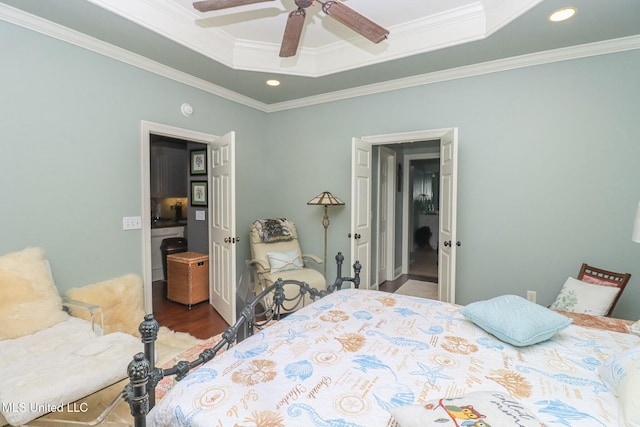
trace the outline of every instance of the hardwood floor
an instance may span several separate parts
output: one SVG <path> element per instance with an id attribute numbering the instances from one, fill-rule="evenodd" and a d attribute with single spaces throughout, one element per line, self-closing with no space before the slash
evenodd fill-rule
<path id="1" fill-rule="evenodd" d="M 200 339 L 205 339 L 218 334 L 224 331 L 229 325 L 226 322 L 207 301 L 193 305 L 189 308 L 185 305 L 171 301 L 166 298 L 166 281 L 162 280 L 153 282 L 152 288 L 153 300 L 153 310 L 155 318 L 161 326 L 165 326 L 175 331 L 186 332 Z"/>
<path id="2" fill-rule="evenodd" d="M 437 277 L 432 277 L 420 275 L 410 274 L 403 274 L 396 279 L 392 281 L 386 281 L 379 285 L 379 290 L 388 292 L 393 293 L 409 279 L 424 281 L 437 282 L 438 281 Z"/>

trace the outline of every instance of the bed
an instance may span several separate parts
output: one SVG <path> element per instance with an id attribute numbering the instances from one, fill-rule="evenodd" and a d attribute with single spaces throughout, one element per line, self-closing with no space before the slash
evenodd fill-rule
<path id="1" fill-rule="evenodd" d="M 553 332 L 550 338 L 536 344 L 513 345 L 500 340 L 472 321 L 462 307 L 438 301 L 368 290 L 344 289 L 333 292 L 261 330 L 190 372 L 157 402 L 146 418 L 146 426 L 338 426 L 342 427 L 443 426 L 494 426 L 498 425 L 597 426 L 637 425 L 624 420 L 623 396 L 616 389 L 624 379 L 620 372 L 621 356 L 634 354 L 640 344 L 640 338 L 632 334 L 571 324 Z M 491 408 L 484 408 L 488 398 L 514 420 L 508 424 L 491 417 Z M 553 311 L 569 323 L 570 319 Z"/>

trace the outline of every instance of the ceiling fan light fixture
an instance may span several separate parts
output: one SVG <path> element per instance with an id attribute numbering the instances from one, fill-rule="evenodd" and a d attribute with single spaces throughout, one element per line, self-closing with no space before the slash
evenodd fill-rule
<path id="1" fill-rule="evenodd" d="M 548 20 L 552 22 L 561 22 L 569 19 L 577 13 L 577 9 L 573 7 L 565 7 L 567 8 L 562 8 L 555 11 L 549 16 Z"/>

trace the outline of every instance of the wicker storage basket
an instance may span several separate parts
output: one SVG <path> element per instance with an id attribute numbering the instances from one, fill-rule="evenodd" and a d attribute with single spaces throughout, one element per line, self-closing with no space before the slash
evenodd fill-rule
<path id="1" fill-rule="evenodd" d="M 205 254 L 193 252 L 185 252 L 168 255 L 167 258 L 168 276 L 167 289 L 167 299 L 187 305 L 189 306 L 209 299 L 209 256 Z"/>

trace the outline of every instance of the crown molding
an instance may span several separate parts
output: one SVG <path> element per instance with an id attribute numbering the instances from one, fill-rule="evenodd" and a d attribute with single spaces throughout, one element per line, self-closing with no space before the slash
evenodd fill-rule
<path id="1" fill-rule="evenodd" d="M 486 0 L 482 3 L 485 5 L 487 13 L 487 29 L 486 36 L 488 37 L 517 18 L 522 15 L 541 2 L 541 0 L 530 0 L 526 2 L 513 2 L 509 0 Z"/>
<path id="2" fill-rule="evenodd" d="M 486 23 L 487 17 L 481 3 L 476 3 L 415 20 L 409 23 L 397 26 L 389 27 L 391 43 L 384 41 L 378 44 L 373 44 L 362 37 L 356 36 L 316 48 L 300 47 L 295 57 L 281 58 L 277 55 L 280 49 L 279 44 L 249 40 L 239 40 L 235 42 L 233 63 L 226 64 L 235 69 L 260 72 L 267 72 L 307 77 L 321 77 L 366 66 L 389 61 L 413 55 L 465 43 L 486 37 L 487 30 Z M 201 52 L 207 56 L 209 52 Z"/>
<path id="3" fill-rule="evenodd" d="M 407 88 L 480 75 L 539 65 L 613 53 L 640 49 L 640 35 L 633 36 L 530 54 L 472 65 L 373 84 L 272 104 L 267 104 L 177 70 L 110 44 L 0 3 L 0 19 L 13 24 L 74 45 L 195 88 L 245 106 L 267 113 L 275 112 Z"/>
<path id="4" fill-rule="evenodd" d="M 173 2 L 160 0 L 138 0 L 134 2 L 124 2 L 120 0 L 87 0 L 94 4 L 191 49 L 230 68 L 238 70 L 274 73 L 307 77 L 319 77 L 438 49 L 487 37 L 487 18 L 483 3 L 478 1 L 400 25 L 389 27 L 393 44 L 386 42 L 373 44 L 359 35 L 315 48 L 301 48 L 295 57 L 279 58 L 280 42 L 235 39 L 219 28 L 199 28 L 192 23 L 202 19 L 200 14 L 187 10 Z"/>
<path id="5" fill-rule="evenodd" d="M 342 90 L 324 94 L 271 104 L 268 104 L 266 112 L 270 113 L 369 95 L 464 78 L 516 69 L 607 54 L 640 49 L 640 36 L 631 36 L 622 38 L 557 49 L 465 66 L 399 79 Z"/>

